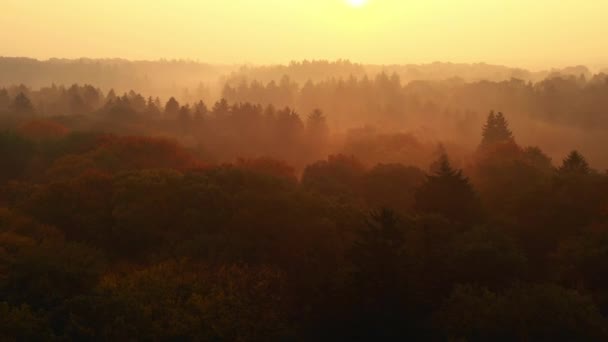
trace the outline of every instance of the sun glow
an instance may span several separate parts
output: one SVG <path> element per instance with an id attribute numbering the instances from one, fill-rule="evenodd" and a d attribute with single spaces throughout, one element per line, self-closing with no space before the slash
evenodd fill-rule
<path id="1" fill-rule="evenodd" d="M 367 4 L 368 0 L 347 0 L 346 2 L 352 7 L 353 7 L 357 8 L 362 7 Z"/>

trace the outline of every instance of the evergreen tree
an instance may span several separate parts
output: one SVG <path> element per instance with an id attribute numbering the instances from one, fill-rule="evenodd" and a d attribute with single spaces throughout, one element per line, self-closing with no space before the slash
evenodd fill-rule
<path id="1" fill-rule="evenodd" d="M 383 209 L 370 215 L 365 228 L 358 231 L 357 237 L 349 254 L 352 264 L 351 285 L 354 291 L 353 307 L 352 311 L 358 324 L 353 328 L 356 335 L 365 339 L 393 339 L 397 336 L 402 336 L 408 332 L 406 310 L 408 305 L 409 283 L 408 279 L 410 274 L 405 249 L 405 241 L 404 226 L 395 213 L 389 209 Z"/>
<path id="2" fill-rule="evenodd" d="M 8 108 L 10 104 L 10 98 L 6 89 L 2 88 L 1 90 L 0 88 L 0 110 L 3 110 Z"/>
<path id="3" fill-rule="evenodd" d="M 20 92 L 15 98 L 13 101 L 13 110 L 17 113 L 22 114 L 26 114 L 33 113 L 34 109 L 34 108 L 29 98 L 22 92 Z"/>
<path id="4" fill-rule="evenodd" d="M 226 115 L 230 112 L 230 107 L 226 99 L 222 97 L 222 99 L 216 102 L 212 110 L 212 111 L 215 116 L 219 116 Z"/>
<path id="5" fill-rule="evenodd" d="M 500 112 L 496 114 L 492 111 L 491 111 L 483 128 L 482 137 L 482 145 L 486 145 L 496 143 L 511 141 L 513 140 L 513 136 L 511 131 L 510 131 L 508 122 L 504 116 L 504 114 Z"/>
<path id="6" fill-rule="evenodd" d="M 171 97 L 168 101 L 165 106 L 165 115 L 168 117 L 172 118 L 176 118 L 180 110 L 180 105 L 178 101 L 173 97 Z"/>
<path id="7" fill-rule="evenodd" d="M 308 115 L 306 122 L 306 128 L 308 133 L 310 137 L 320 142 L 324 142 L 329 134 L 329 128 L 327 124 L 327 121 L 321 110 L 315 109 L 312 113 Z"/>
<path id="8" fill-rule="evenodd" d="M 201 100 L 195 105 L 193 116 L 193 118 L 197 121 L 199 121 L 203 120 L 208 113 L 209 111 L 205 103 Z"/>
<path id="9" fill-rule="evenodd" d="M 116 100 L 117 96 L 114 90 L 115 89 L 111 89 L 108 93 L 106 97 L 106 102 L 109 103 L 114 102 Z"/>
<path id="10" fill-rule="evenodd" d="M 186 132 L 190 129 L 191 117 L 190 109 L 189 105 L 185 105 L 180 108 L 178 115 L 179 124 L 181 127 L 182 131 Z"/>
<path id="11" fill-rule="evenodd" d="M 158 106 L 156 104 L 152 97 L 149 97 L 146 104 L 146 114 L 151 117 L 158 117 L 160 114 L 160 110 Z"/>
<path id="12" fill-rule="evenodd" d="M 589 174 L 591 171 L 589 165 L 583 156 L 576 150 L 571 152 L 563 162 L 561 166 L 559 167 L 558 172 L 563 175 L 570 174 Z"/>
<path id="13" fill-rule="evenodd" d="M 442 153 L 439 158 L 434 164 L 435 171 L 431 174 L 427 176 L 427 180 L 416 192 L 415 196 L 416 200 L 415 205 L 415 209 L 422 213 L 435 214 L 439 214 L 456 222 L 465 223 L 473 223 L 480 219 L 481 211 L 481 203 L 468 178 L 463 175 L 461 170 L 455 170 L 450 164 L 447 154 Z"/>

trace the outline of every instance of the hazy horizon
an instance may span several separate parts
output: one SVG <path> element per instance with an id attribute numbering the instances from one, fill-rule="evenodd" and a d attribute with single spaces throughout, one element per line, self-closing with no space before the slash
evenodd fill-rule
<path id="1" fill-rule="evenodd" d="M 608 341 L 608 81 L 608 0 L 101 0 L 3 0 L 0 9 L 0 221 L 0 341 Z"/>
<path id="2" fill-rule="evenodd" d="M 95 57 L 88 56 L 72 57 L 52 56 L 45 58 L 41 58 L 23 55 L 0 55 L 0 58 L 20 59 L 21 58 L 35 60 L 39 62 L 64 61 L 78 61 L 82 60 L 99 61 L 120 61 L 137 63 L 142 62 L 146 63 L 179 62 L 194 63 L 198 64 L 215 66 L 236 67 L 264 67 L 287 66 L 293 63 L 311 62 L 318 62 L 325 61 L 332 63 L 341 61 L 350 62 L 356 65 L 380 67 L 401 66 L 414 65 L 425 66 L 437 64 L 470 65 L 468 66 L 480 65 L 484 65 L 526 70 L 532 72 L 539 72 L 557 70 L 572 67 L 578 67 L 580 66 L 587 67 L 591 73 L 602 72 L 608 67 L 608 63 L 589 64 L 577 62 L 552 65 L 548 64 L 543 66 L 529 67 L 524 65 L 500 63 L 490 63 L 485 61 L 457 62 L 449 60 L 432 60 L 416 62 L 390 63 L 367 63 L 347 58 L 325 59 L 321 58 L 317 59 L 293 59 L 282 62 L 273 63 L 235 62 L 231 63 L 213 62 L 202 59 L 190 58 L 169 58 L 163 57 L 144 59 L 134 59 L 117 56 L 113 57 Z"/>
<path id="3" fill-rule="evenodd" d="M 0 55 L 27 57 L 39 59 L 60 58 L 121 58 L 131 60 L 185 59 L 213 64 L 250 64 L 255 65 L 286 64 L 293 60 L 328 60 L 347 59 L 357 63 L 382 65 L 401 64 L 424 64 L 436 61 L 459 63 L 484 63 L 538 70 L 575 65 L 585 65 L 594 69 L 607 66 L 608 48 L 599 43 L 608 32 L 608 27 L 602 24 L 603 15 L 608 9 L 608 3 L 540 0 L 532 4 L 524 1 L 462 1 L 457 4 L 442 0 L 420 2 L 389 0 L 370 0 L 362 6 L 356 7 L 343 0 L 277 1 L 233 0 L 230 4 L 212 1 L 156 1 L 152 4 L 142 1 L 122 2 L 113 0 L 97 3 L 84 3 L 61 0 L 50 5 L 44 1 L 36 0 L 27 2 L 7 0 L 0 15 L 0 30 L 18 33 L 0 36 Z"/>

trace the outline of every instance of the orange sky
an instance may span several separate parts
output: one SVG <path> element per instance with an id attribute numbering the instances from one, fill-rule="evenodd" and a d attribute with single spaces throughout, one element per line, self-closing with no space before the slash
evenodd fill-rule
<path id="1" fill-rule="evenodd" d="M 218 63 L 284 63 L 291 60 L 343 58 L 366 63 L 414 63 L 438 61 L 499 63 L 534 68 L 580 64 L 608 66 L 608 20 L 608 0 L 371 0 L 359 9 L 348 5 L 346 0 L 111 0 L 99 1 L 77 0 L 2 0 L 0 14 L 0 56 L 26 56 L 44 59 L 52 57 L 119 57 L 133 59 L 183 58 Z"/>

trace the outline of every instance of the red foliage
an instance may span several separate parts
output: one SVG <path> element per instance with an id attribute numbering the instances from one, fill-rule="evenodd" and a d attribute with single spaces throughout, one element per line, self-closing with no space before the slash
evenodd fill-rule
<path id="1" fill-rule="evenodd" d="M 203 167 L 202 163 L 193 156 L 176 142 L 168 139 L 151 137 L 107 137 L 105 141 L 101 144 L 99 148 L 92 152 L 91 158 L 103 169 L 110 171 L 162 168 L 168 168 L 180 170 L 198 168 Z"/>

